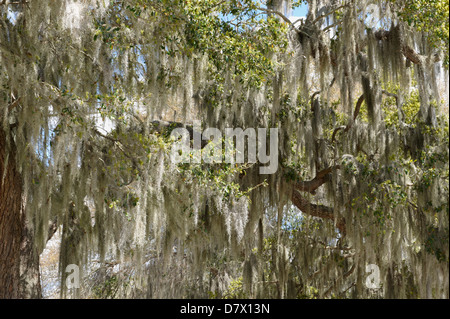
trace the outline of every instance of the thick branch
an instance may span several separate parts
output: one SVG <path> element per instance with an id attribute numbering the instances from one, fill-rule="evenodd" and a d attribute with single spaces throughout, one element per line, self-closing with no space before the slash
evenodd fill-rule
<path id="1" fill-rule="evenodd" d="M 399 37 L 398 35 L 398 39 L 400 42 L 400 50 L 403 55 L 410 61 L 418 65 L 422 65 L 424 61 L 425 61 L 427 57 L 418 53 L 412 48 L 409 45 L 405 44 L 402 38 L 402 34 L 400 33 Z M 374 33 L 375 37 L 378 41 L 382 41 L 388 39 L 392 34 L 392 30 L 380 30 Z M 438 62 L 440 59 L 439 55 L 435 55 L 434 58 L 434 62 Z"/>
<path id="2" fill-rule="evenodd" d="M 325 182 L 329 181 L 330 177 L 330 173 L 335 169 L 340 169 L 339 165 L 335 165 L 327 168 L 318 172 L 315 178 L 309 181 L 301 181 L 294 184 L 294 189 L 300 191 L 308 192 L 314 195 L 317 188 L 324 184 Z"/>
<path id="3" fill-rule="evenodd" d="M 402 45 L 401 47 L 401 51 L 406 58 L 415 64 L 422 64 L 423 58 L 423 57 L 416 52 L 415 51 L 415 50 L 410 47 L 406 45 Z"/>
<path id="4" fill-rule="evenodd" d="M 298 208 L 305 214 L 315 217 L 319 217 L 319 218 L 331 220 L 336 222 L 336 226 L 339 230 L 343 237 L 344 235 L 345 237 L 346 231 L 345 219 L 343 217 L 339 217 L 335 218 L 334 212 L 332 208 L 322 205 L 313 204 L 306 200 L 301 195 L 298 191 L 294 189 L 292 195 L 291 199 L 294 205 Z"/>
<path id="5" fill-rule="evenodd" d="M 391 93 L 385 90 L 382 90 L 382 93 L 390 97 L 394 97 L 396 100 L 397 101 L 399 97 L 398 96 L 397 94 Z"/>

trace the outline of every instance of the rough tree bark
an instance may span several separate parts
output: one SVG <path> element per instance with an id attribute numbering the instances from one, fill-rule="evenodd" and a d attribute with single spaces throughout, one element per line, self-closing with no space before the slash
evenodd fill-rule
<path id="1" fill-rule="evenodd" d="M 34 246 L 32 229 L 26 221 L 25 214 L 25 200 L 23 196 L 23 180 L 16 166 L 14 141 L 10 140 L 8 144 L 7 136 L 4 131 L 0 127 L 0 299 L 21 298 L 41 298 L 41 290 L 39 272 L 39 254 Z"/>
<path id="2" fill-rule="evenodd" d="M 0 298 L 19 298 L 20 266 L 20 248 L 23 226 L 22 184 L 20 175 L 15 166 L 14 144 L 10 142 L 9 153 L 7 150 L 7 136 L 0 127 L 0 227 Z"/>
<path id="3" fill-rule="evenodd" d="M 20 257 L 20 273 L 19 296 L 20 298 L 37 299 L 42 297 L 40 279 L 40 273 L 39 258 L 40 254 L 34 244 L 34 228 L 24 217 L 24 223 L 23 223 L 21 244 Z"/>

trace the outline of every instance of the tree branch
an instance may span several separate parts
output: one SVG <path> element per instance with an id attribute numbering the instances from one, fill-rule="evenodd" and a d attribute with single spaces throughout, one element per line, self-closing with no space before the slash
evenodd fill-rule
<path id="1" fill-rule="evenodd" d="M 134 168 L 141 174 L 143 174 L 142 173 L 138 165 L 138 163 L 136 159 L 124 150 L 123 145 L 120 141 L 109 136 L 105 135 L 98 131 L 99 130 L 94 129 L 93 132 L 101 137 L 113 142 L 114 145 L 118 147 L 120 151 L 124 154 L 124 156 L 131 160 L 132 163 Z"/>
<path id="2" fill-rule="evenodd" d="M 361 106 L 364 101 L 364 94 L 360 96 L 355 107 L 353 118 L 346 126 L 341 126 L 337 128 L 333 131 L 332 138 L 332 143 L 334 143 L 337 132 L 341 130 L 344 130 L 344 132 L 347 132 L 352 126 L 354 122 L 359 114 Z"/>
<path id="3" fill-rule="evenodd" d="M 418 53 L 412 48 L 409 45 L 405 44 L 400 35 L 399 37 L 400 45 L 400 50 L 403 55 L 410 61 L 414 63 L 414 64 L 421 65 L 423 64 L 427 57 Z M 388 39 L 391 35 L 392 29 L 390 30 L 380 30 L 374 33 L 376 39 L 380 41 L 382 41 Z M 439 62 L 441 58 L 437 55 L 436 55 L 435 54 L 433 62 Z"/>
<path id="4" fill-rule="evenodd" d="M 256 9 L 264 12 L 268 14 L 274 14 L 279 16 L 280 17 L 293 28 L 296 32 L 300 34 L 301 33 L 306 35 L 309 36 L 308 34 L 298 29 L 290 19 L 285 16 L 285 15 L 278 11 L 259 7 L 259 8 Z"/>
<path id="5" fill-rule="evenodd" d="M 339 165 L 335 165 L 322 170 L 318 172 L 315 178 L 309 181 L 301 181 L 294 184 L 294 189 L 298 191 L 301 191 L 308 192 L 314 195 L 317 188 L 324 184 L 326 182 L 330 180 L 330 175 L 329 175 L 333 170 L 338 169 L 341 167 Z"/>
<path id="6" fill-rule="evenodd" d="M 317 217 L 334 221 L 336 225 L 343 237 L 346 235 L 346 228 L 345 219 L 342 217 L 335 218 L 334 212 L 332 208 L 322 205 L 313 204 L 306 200 L 301 195 L 298 191 L 294 189 L 292 193 L 291 199 L 294 205 L 298 208 L 305 214 L 315 217 Z"/>
<path id="7" fill-rule="evenodd" d="M 341 20 L 328 26 L 323 29 L 322 32 L 325 32 L 332 28 L 337 26 L 341 24 L 343 21 Z"/>
<path id="8" fill-rule="evenodd" d="M 342 5 L 334 9 L 333 9 L 326 13 L 318 17 L 310 23 L 313 24 L 322 19 L 323 18 L 327 17 L 328 16 L 345 7 L 349 5 L 347 4 L 343 4 L 345 5 Z"/>
<path id="9" fill-rule="evenodd" d="M 260 8 L 256 8 L 259 10 L 269 14 L 275 14 L 282 18 L 284 21 L 291 25 L 296 29 L 293 25 L 291 21 L 285 15 L 278 11 L 264 8 L 258 7 Z"/>
<path id="10" fill-rule="evenodd" d="M 17 106 L 20 101 L 21 97 L 20 97 L 16 99 L 15 98 L 13 102 L 8 105 L 8 111 L 10 112 Z"/>

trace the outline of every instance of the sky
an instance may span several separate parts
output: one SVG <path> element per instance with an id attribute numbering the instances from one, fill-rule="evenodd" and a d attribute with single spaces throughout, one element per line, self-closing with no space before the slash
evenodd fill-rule
<path id="1" fill-rule="evenodd" d="M 306 16 L 308 10 L 308 6 L 305 4 L 306 5 L 302 5 L 294 10 L 292 13 L 292 16 L 301 17 Z"/>

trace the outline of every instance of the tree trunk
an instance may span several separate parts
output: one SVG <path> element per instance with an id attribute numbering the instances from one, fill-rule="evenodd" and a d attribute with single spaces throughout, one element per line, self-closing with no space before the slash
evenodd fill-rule
<path id="1" fill-rule="evenodd" d="M 39 253 L 34 244 L 34 229 L 31 224 L 25 219 L 23 226 L 22 235 L 20 257 L 20 276 L 19 297 L 21 298 L 34 299 L 42 297 L 40 280 Z"/>
<path id="2" fill-rule="evenodd" d="M 34 246 L 32 238 L 32 227 L 27 227 L 24 210 L 25 204 L 23 196 L 23 183 L 21 174 L 17 171 L 16 164 L 15 148 L 12 138 L 8 144 L 7 136 L 1 127 L 0 129 L 0 299 L 21 298 L 37 298 L 41 297 L 40 281 L 39 276 L 39 255 Z"/>
<path id="3" fill-rule="evenodd" d="M 7 150 L 7 138 L 2 128 L 0 128 L 0 298 L 19 298 L 20 264 L 20 247 L 22 234 L 23 224 L 22 212 L 23 208 L 22 203 L 22 184 L 21 177 L 15 166 L 15 159 L 13 145 Z"/>

